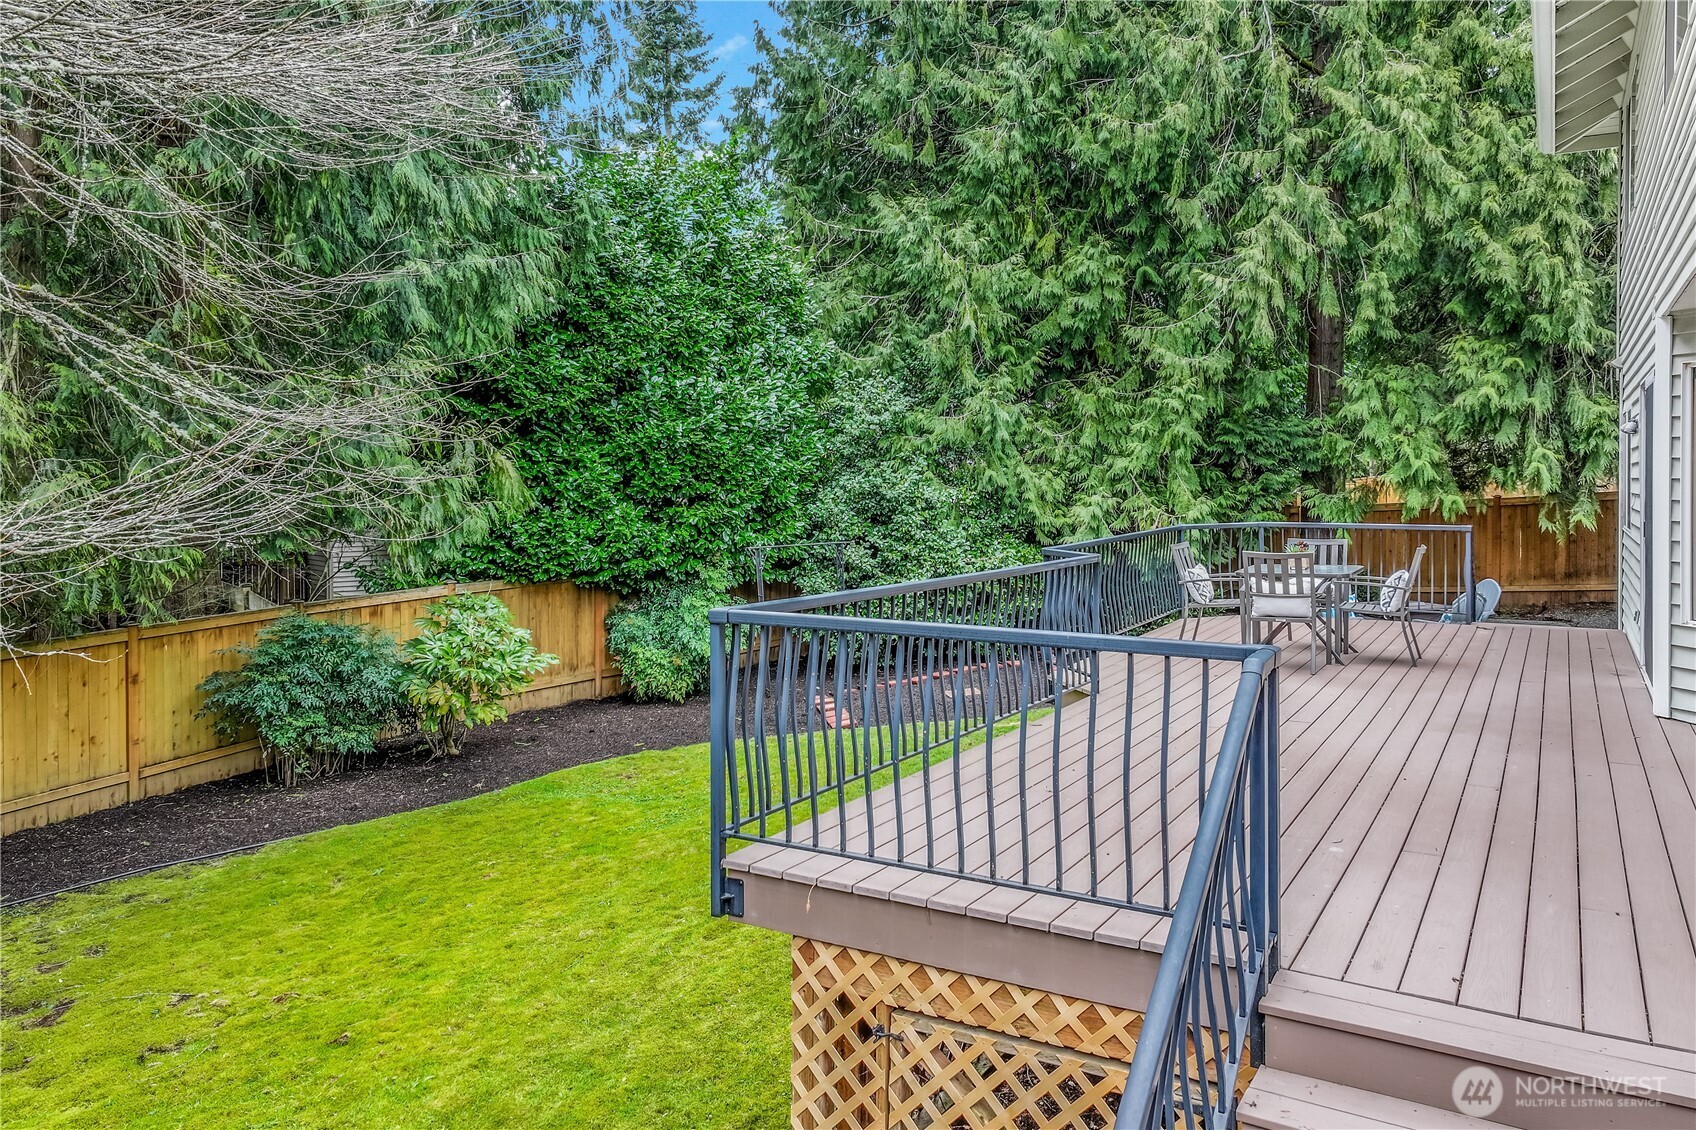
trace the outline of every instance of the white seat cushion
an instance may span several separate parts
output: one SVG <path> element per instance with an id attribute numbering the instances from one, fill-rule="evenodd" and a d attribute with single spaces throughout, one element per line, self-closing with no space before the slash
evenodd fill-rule
<path id="1" fill-rule="evenodd" d="M 1408 570 L 1396 570 L 1385 579 L 1378 604 L 1382 610 L 1389 613 L 1399 612 L 1408 600 L 1411 587 L 1411 580 Z"/>
<path id="2" fill-rule="evenodd" d="M 1271 617 L 1301 619 L 1308 619 L 1313 613 L 1313 601 L 1311 597 L 1295 596 L 1269 596 L 1255 595 L 1252 600 L 1251 615 L 1257 617 Z"/>
<path id="3" fill-rule="evenodd" d="M 1190 602 L 1200 604 L 1211 602 L 1215 597 L 1214 586 L 1209 573 L 1205 566 L 1197 564 L 1185 570 L 1183 580 Z"/>

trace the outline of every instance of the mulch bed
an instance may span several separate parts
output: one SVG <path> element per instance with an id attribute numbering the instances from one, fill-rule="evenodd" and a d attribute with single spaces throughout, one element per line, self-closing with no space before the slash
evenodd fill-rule
<path id="1" fill-rule="evenodd" d="M 708 701 L 703 695 L 680 704 L 635 702 L 625 699 L 587 701 L 514 715 L 504 724 L 472 731 L 462 757 L 430 763 L 421 745 L 401 742 L 379 752 L 367 768 L 286 790 L 266 782 L 261 772 L 231 778 L 6 836 L 0 846 L 0 898 L 19 899 L 140 869 L 470 797 L 564 768 L 648 749 L 666 749 L 707 740 Z"/>
<path id="2" fill-rule="evenodd" d="M 1616 628 L 1618 624 L 1618 613 L 1616 604 L 1612 602 L 1585 602 L 1565 605 L 1543 605 L 1505 609 L 1500 612 L 1498 618 L 1504 620 L 1564 624 L 1577 627 L 1600 628 Z"/>

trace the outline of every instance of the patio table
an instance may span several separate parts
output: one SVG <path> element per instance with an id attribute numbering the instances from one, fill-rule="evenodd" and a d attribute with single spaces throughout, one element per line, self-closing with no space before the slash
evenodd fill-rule
<path id="1" fill-rule="evenodd" d="M 1318 595 L 1328 604 L 1330 628 L 1327 632 L 1326 651 L 1328 663 L 1342 663 L 1346 654 L 1353 650 L 1348 638 L 1348 618 L 1341 609 L 1350 587 L 1349 582 L 1367 571 L 1364 564 L 1322 564 L 1311 566 L 1311 572 L 1318 579 L 1321 591 Z M 1243 642 L 1249 642 L 1249 598 L 1246 588 L 1247 570 L 1239 570 L 1236 575 L 1242 580 L 1244 592 L 1240 617 Z M 1281 575 L 1282 569 L 1274 566 L 1274 575 Z"/>

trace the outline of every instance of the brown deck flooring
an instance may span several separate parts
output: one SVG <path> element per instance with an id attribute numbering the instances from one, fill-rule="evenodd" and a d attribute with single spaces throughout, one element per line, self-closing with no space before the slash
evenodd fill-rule
<path id="1" fill-rule="evenodd" d="M 1308 672 L 1305 639 L 1286 649 L 1281 663 L 1282 963 L 1295 972 L 1591 1033 L 1682 1049 L 1696 1048 L 1696 728 L 1655 718 L 1625 637 L 1616 631 L 1517 625 L 1420 625 L 1426 661 L 1412 667 L 1394 625 L 1358 625 L 1350 661 Z M 1013 734 L 817 819 L 820 842 L 916 865 L 934 861 L 980 876 L 1017 874 L 1047 886 L 1060 871 L 1067 892 L 1088 891 L 1158 905 L 1180 881 L 1198 801 L 1197 764 L 1217 749 L 1236 680 L 1229 665 L 1174 661 L 1169 685 L 1161 661 L 1103 656 L 1097 694 Z M 731 866 L 1120 944 L 1158 947 L 1167 920 L 1058 897 L 841 858 L 755 847 L 733 854 Z M 1235 617 L 1206 620 L 1202 638 L 1235 640 Z M 1159 834 L 1162 796 L 1168 812 L 1166 851 Z M 809 842 L 814 824 L 802 822 L 795 835 Z M 1170 754 L 1161 780 L 1162 738 Z"/>

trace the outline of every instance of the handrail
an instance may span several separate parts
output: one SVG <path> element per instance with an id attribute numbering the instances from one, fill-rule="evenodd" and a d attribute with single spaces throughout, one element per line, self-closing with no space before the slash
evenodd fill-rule
<path id="1" fill-rule="evenodd" d="M 1097 845 L 1090 811 L 1090 877 L 1068 880 L 1061 855 L 1061 817 L 1034 831 L 1025 804 L 1027 773 L 1037 793 L 1061 775 L 1060 750 L 1026 748 L 1027 723 L 1032 710 L 1053 710 L 1055 733 L 1075 709 L 1090 711 L 1086 756 L 1096 756 L 1095 717 L 1107 688 L 1100 674 L 1105 657 L 1125 656 L 1124 702 L 1159 678 L 1170 704 L 1174 661 L 1200 661 L 1204 686 L 1198 746 L 1161 732 L 1157 749 L 1137 748 L 1138 762 L 1158 756 L 1162 780 L 1170 767 L 1187 776 L 1210 761 L 1205 687 L 1212 665 L 1264 664 L 1276 651 L 1268 646 L 1108 635 L 1075 625 L 1077 608 L 1061 609 L 1059 629 L 994 623 L 937 622 L 784 610 L 793 600 L 715 609 L 709 616 L 712 635 L 713 868 L 715 913 L 736 913 L 737 884 L 722 869 L 730 841 L 771 841 L 893 866 L 928 870 L 1169 914 L 1168 895 L 1139 899 L 1135 889 L 1152 878 L 1128 867 L 1131 837 L 1160 839 L 1159 875 L 1170 872 L 1163 807 L 1158 826 L 1121 820 L 1123 841 Z M 870 817 L 851 829 L 846 804 L 886 786 L 900 796 L 905 775 L 962 763 L 962 750 L 986 774 L 981 786 L 956 774 L 942 795 L 931 797 L 928 777 L 907 788 L 927 789 L 922 810 L 909 814 L 909 828 L 883 835 Z M 988 858 L 968 863 L 956 838 L 953 858 L 938 858 L 933 845 L 954 823 L 990 821 Z M 1110 780 L 1129 780 L 1130 763 L 1111 759 L 1103 748 L 1097 784 L 1106 792 Z M 1098 846 L 1123 875 L 1122 885 L 1110 891 L 1095 864 Z M 1017 808 L 1020 829 L 1003 831 L 999 855 L 994 842 L 997 804 L 1005 814 Z M 1018 731 L 999 744 L 992 728 L 1010 717 L 1019 719 Z M 1088 702 L 1076 705 L 1064 697 L 1074 690 Z M 998 792 L 993 776 L 1006 773 Z"/>
<path id="2" fill-rule="evenodd" d="M 739 607 L 738 612 L 755 608 L 772 612 L 798 612 L 872 602 L 889 598 L 935 592 L 961 587 L 967 584 L 1047 574 L 1097 560 L 1097 555 L 1070 551 L 1064 547 L 1054 547 L 1066 555 L 1028 564 L 1002 567 L 998 569 L 839 591 L 830 593 L 773 599 Z"/>
<path id="3" fill-rule="evenodd" d="M 1471 620 L 1476 603 L 1473 532 L 1470 525 L 1261 521 L 1255 522 L 1173 524 L 1050 547 L 1043 552 L 1052 560 L 1065 560 L 1078 553 L 1093 553 L 1099 557 L 1098 578 L 1103 629 L 1112 633 L 1139 631 L 1177 614 L 1182 606 L 1180 582 L 1171 566 L 1170 551 L 1181 541 L 1189 542 L 1196 558 L 1216 570 L 1233 573 L 1239 567 L 1243 550 L 1275 550 L 1290 539 L 1334 534 L 1351 535 L 1372 575 L 1386 575 L 1410 561 L 1416 540 L 1429 541 L 1427 563 L 1410 598 L 1420 612 L 1435 613 L 1464 604 L 1462 619 Z"/>

